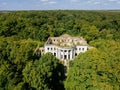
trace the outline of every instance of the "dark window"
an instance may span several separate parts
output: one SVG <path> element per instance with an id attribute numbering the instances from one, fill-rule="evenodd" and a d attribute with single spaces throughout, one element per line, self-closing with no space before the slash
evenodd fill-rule
<path id="1" fill-rule="evenodd" d="M 70 55 L 68 55 L 68 59 L 70 59 Z"/>
<path id="2" fill-rule="evenodd" d="M 81 49 L 84 51 L 84 48 Z"/>
<path id="3" fill-rule="evenodd" d="M 56 53 L 54 53 L 54 56 L 56 56 Z"/>
<path id="4" fill-rule="evenodd" d="M 81 50 L 81 48 L 78 49 Z"/>
<path id="5" fill-rule="evenodd" d="M 64 55 L 64 59 L 67 59 L 67 55 Z"/>
<path id="6" fill-rule="evenodd" d="M 77 49 L 78 48 L 74 49 L 77 50 Z"/>
<path id="7" fill-rule="evenodd" d="M 46 49 L 49 50 L 49 48 Z"/>
<path id="8" fill-rule="evenodd" d="M 75 53 L 75 56 L 77 56 L 77 53 Z"/>

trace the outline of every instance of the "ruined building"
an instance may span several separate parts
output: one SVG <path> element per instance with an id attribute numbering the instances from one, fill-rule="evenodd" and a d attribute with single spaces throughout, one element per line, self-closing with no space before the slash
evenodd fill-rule
<path id="1" fill-rule="evenodd" d="M 57 58 L 61 60 L 65 63 L 66 63 L 66 60 L 73 60 L 78 54 L 83 52 L 83 53 L 87 51 L 88 49 L 92 48 L 92 47 L 88 45 L 86 40 L 84 38 L 80 37 L 73 37 L 67 34 L 63 34 L 65 35 L 62 35 L 58 37 L 49 37 L 44 46 L 44 48 L 40 48 L 41 53 L 45 53 L 50 52 Z"/>

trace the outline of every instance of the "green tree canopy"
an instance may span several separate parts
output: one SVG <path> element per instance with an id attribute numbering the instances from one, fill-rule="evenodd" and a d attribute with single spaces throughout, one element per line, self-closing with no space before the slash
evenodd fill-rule
<path id="1" fill-rule="evenodd" d="M 70 67 L 67 78 L 65 82 L 65 86 L 66 90 L 74 90 L 72 89 L 81 90 L 119 90 L 120 88 L 119 84 L 120 82 L 120 68 L 119 70 L 120 60 L 119 62 L 120 58 L 119 56 L 120 50 L 120 44 L 119 42 L 109 41 L 104 41 L 104 43 L 99 41 L 100 42 L 93 42 L 96 43 L 96 46 L 100 45 L 99 48 L 100 49 L 94 49 L 90 50 L 85 53 L 80 54 L 72 63 L 71 61 Z M 107 48 L 108 47 L 110 48 Z"/>
<path id="2" fill-rule="evenodd" d="M 48 54 L 43 55 L 40 59 L 35 61 L 34 63 L 32 62 L 30 62 L 28 63 L 23 71 L 24 79 L 24 81 L 28 83 L 33 87 L 39 90 L 57 90 L 55 89 L 59 90 L 57 89 L 62 90 L 64 90 L 63 81 L 65 77 L 64 74 L 64 67 L 59 61 L 59 60 L 54 57 L 51 53 L 46 53 Z"/>

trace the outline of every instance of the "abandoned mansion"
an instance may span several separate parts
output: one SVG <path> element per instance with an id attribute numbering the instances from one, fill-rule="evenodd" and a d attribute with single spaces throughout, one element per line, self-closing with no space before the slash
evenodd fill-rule
<path id="1" fill-rule="evenodd" d="M 69 60 L 73 60 L 75 57 L 76 56 L 80 53 L 82 52 L 86 52 L 88 49 L 92 48 L 92 47 L 88 45 L 86 40 L 84 38 L 80 37 L 81 38 L 77 37 L 73 37 L 67 34 L 65 34 L 58 37 L 49 37 L 44 46 L 45 47 L 40 49 L 42 53 L 45 53 L 50 52 L 57 58 L 63 61 Z"/>

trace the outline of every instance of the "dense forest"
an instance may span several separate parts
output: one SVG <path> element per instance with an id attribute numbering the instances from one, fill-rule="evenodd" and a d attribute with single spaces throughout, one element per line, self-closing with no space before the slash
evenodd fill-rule
<path id="1" fill-rule="evenodd" d="M 0 13 L 0 90 L 120 90 L 120 11 L 95 11 L 63 10 L 56 10 L 52 11 L 25 11 L 3 12 Z M 89 50 L 84 53 L 80 53 L 74 60 L 70 62 L 70 66 L 67 72 L 67 76 L 65 76 L 64 71 L 64 67 L 58 59 L 54 57 L 51 53 L 47 53 L 41 56 L 37 56 L 35 53 L 35 48 L 43 46 L 48 37 L 53 36 L 59 36 L 66 33 L 72 35 L 72 36 L 83 37 L 87 40 L 88 44 L 96 48 Z"/>

